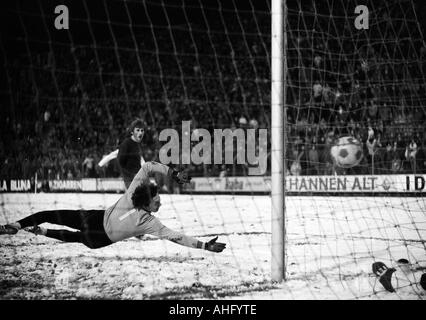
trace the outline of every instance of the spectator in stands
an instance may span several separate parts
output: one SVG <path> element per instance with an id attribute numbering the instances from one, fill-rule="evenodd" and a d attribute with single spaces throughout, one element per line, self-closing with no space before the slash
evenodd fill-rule
<path id="1" fill-rule="evenodd" d="M 376 150 L 377 141 L 374 136 L 369 136 L 369 140 L 368 138 L 366 142 L 367 152 L 367 160 L 369 168 L 369 172 L 370 174 L 374 173 L 374 169 L 375 163 L 374 164 L 375 159 L 374 158 Z"/>
<path id="2" fill-rule="evenodd" d="M 392 149 L 392 165 L 391 170 L 394 174 L 399 172 L 402 171 L 402 163 L 401 152 L 400 148 L 398 144 L 398 141 L 394 141 Z"/>
<path id="3" fill-rule="evenodd" d="M 255 37 L 243 38 L 249 41 L 248 46 L 240 39 L 235 39 L 231 53 L 228 46 L 219 45 L 230 40 L 218 31 L 211 40 L 217 49 L 221 71 L 212 61 L 203 37 L 193 39 L 184 36 L 177 42 L 178 64 L 172 59 L 162 59 L 158 64 L 156 55 L 149 50 L 139 52 L 144 63 L 144 74 L 157 75 L 159 63 L 167 75 L 164 79 L 159 77 L 127 77 L 127 70 L 132 70 L 135 52 L 131 50 L 120 51 L 119 58 L 124 64 L 117 70 L 117 56 L 109 54 L 110 43 L 97 50 L 98 56 L 93 55 L 95 51 L 75 47 L 72 56 L 68 48 L 54 48 L 58 68 L 64 71 L 54 84 L 49 70 L 35 61 L 36 74 L 29 76 L 29 69 L 11 73 L 11 94 L 20 98 L 15 100 L 16 118 L 1 118 L 5 138 L 13 131 L 12 141 L 20 141 L 21 158 L 15 155 L 11 148 L 4 146 L 4 157 L 9 159 L 9 175 L 32 175 L 35 169 L 22 160 L 36 158 L 41 162 L 43 177 L 66 177 L 70 170 L 75 177 L 80 177 L 75 161 L 81 164 L 86 160 L 82 148 L 97 146 L 91 155 L 96 159 L 105 147 L 116 148 L 115 138 L 127 120 L 135 115 L 148 120 L 157 131 L 175 124 L 178 118 L 196 120 L 205 128 L 213 123 L 220 128 L 230 128 L 233 121 L 241 127 L 255 127 L 252 120 L 257 120 L 260 127 L 270 127 L 271 114 L 263 110 L 270 100 L 270 92 L 268 55 Z M 306 134 L 323 136 L 334 124 L 336 133 L 356 136 L 361 127 L 364 141 L 381 133 L 383 141 L 395 142 L 390 132 L 401 133 L 399 141 L 403 161 L 405 147 L 418 126 L 421 135 L 416 140 L 419 157 L 426 138 L 425 111 L 419 103 L 425 100 L 426 87 L 421 81 L 421 58 L 426 56 L 426 46 L 414 44 L 418 62 L 408 66 L 386 56 L 386 51 L 359 50 L 358 43 L 332 41 L 325 43 L 323 38 L 314 33 L 312 37 L 300 37 L 300 55 L 289 52 L 289 59 L 297 59 L 297 68 L 291 68 L 289 75 L 293 83 L 289 92 L 289 103 L 296 107 L 291 123 L 301 130 L 291 130 L 290 141 L 299 133 L 303 139 Z M 169 31 L 157 29 L 156 34 L 160 52 L 170 52 Z M 86 75 L 84 91 L 75 74 L 74 57 L 78 58 L 82 73 Z M 155 138 L 148 142 L 145 136 L 147 158 L 156 154 Z M 102 87 L 96 84 L 100 66 L 109 75 Z M 320 144 L 316 147 L 320 163 L 327 164 L 327 153 Z M 258 16 L 260 32 L 269 33 L 269 21 Z M 328 21 L 325 14 L 316 21 L 318 28 L 326 30 Z M 185 79 L 185 102 L 181 104 L 182 88 L 181 74 L 192 75 Z M 114 101 L 114 105 L 101 106 L 98 99 L 102 96 Z M 247 48 L 252 48 L 256 61 L 247 64 Z M 61 152 L 63 156 L 62 160 L 52 161 L 48 154 Z M 419 170 L 420 158 L 417 163 L 406 161 L 410 170 Z M 392 151 L 386 151 L 384 168 L 391 169 L 389 158 Z M 200 60 L 195 62 L 193 54 L 195 46 L 201 50 Z M 331 64 L 328 58 L 337 54 L 345 58 Z M 35 131 L 38 140 L 30 141 L 24 137 Z M 122 47 L 133 47 L 133 43 L 121 38 Z M 28 84 L 28 79 L 37 84 L 37 96 L 33 94 L 34 87 Z M 379 25 L 370 36 L 382 36 L 378 32 L 383 31 Z M 31 109 L 38 109 L 37 119 L 31 119 Z M 364 115 L 370 118 L 369 130 L 364 123 Z M 233 29 L 235 21 L 226 21 L 228 28 Z M 59 87 L 60 96 L 50 90 L 55 86 Z M 251 66 L 255 66 L 257 74 L 255 78 Z M 345 112 L 346 105 L 348 109 L 349 125 Z M 311 151 L 311 147 L 307 147 L 308 160 Z M 118 172 L 108 170 L 107 176 Z M 306 107 L 312 97 L 315 102 Z M 16 65 L 23 65 L 17 57 Z M 153 96 L 168 103 L 158 102 Z M 28 119 L 22 119 L 21 115 L 28 115 Z M 199 175 L 204 171 L 199 165 Z M 360 52 L 350 60 L 354 52 Z M 312 13 L 318 10 L 311 6 Z M 75 160 L 69 161 L 72 153 Z M 234 72 L 239 71 L 238 80 Z M 35 97 L 33 102 L 27 97 Z"/>
<path id="4" fill-rule="evenodd" d="M 418 152 L 416 156 L 418 168 L 418 173 L 422 173 L 425 174 L 426 172 L 426 154 L 424 145 L 420 147 L 419 146 Z"/>
<path id="5" fill-rule="evenodd" d="M 253 129 L 258 129 L 259 127 L 258 121 L 254 118 L 252 118 L 249 123 L 250 127 Z"/>
<path id="6" fill-rule="evenodd" d="M 83 167 L 84 177 L 91 178 L 96 178 L 97 176 L 97 174 L 95 166 L 95 161 L 92 155 L 90 154 L 88 154 L 84 160 L 82 165 Z"/>
<path id="7" fill-rule="evenodd" d="M 74 179 L 74 175 L 73 175 L 71 170 L 69 170 L 68 169 L 66 178 L 69 180 L 70 180 Z"/>
<path id="8" fill-rule="evenodd" d="M 416 166 L 418 148 L 414 138 L 412 138 L 406 149 L 405 156 L 408 161 L 409 161 L 412 173 L 416 174 L 417 170 L 417 164 Z"/>
<path id="9" fill-rule="evenodd" d="M 313 96 L 314 100 L 316 103 L 321 102 L 322 96 L 322 92 L 323 88 L 319 81 L 317 79 L 314 84 L 312 88 L 313 88 Z"/>
<path id="10" fill-rule="evenodd" d="M 309 172 L 309 156 L 308 151 L 306 147 L 306 144 L 303 143 L 300 147 L 300 160 L 301 171 L 301 175 L 307 175 Z"/>
<path id="11" fill-rule="evenodd" d="M 378 109 L 378 107 L 376 103 L 372 100 L 370 100 L 370 103 L 368 107 L 368 114 L 370 119 L 375 119 L 377 115 Z"/>
<path id="12" fill-rule="evenodd" d="M 368 135 L 367 140 L 374 139 L 375 133 L 371 125 L 369 125 L 368 128 Z M 368 121 L 369 123 L 369 120 Z"/>
<path id="13" fill-rule="evenodd" d="M 290 171 L 291 175 L 297 176 L 301 175 L 302 171 L 301 161 L 300 160 L 303 155 L 303 152 L 301 152 L 301 147 L 300 149 L 299 145 L 293 145 L 292 148 L 290 162 Z"/>
<path id="14" fill-rule="evenodd" d="M 246 117 L 243 115 L 241 115 L 238 121 L 240 129 L 241 128 L 246 128 L 248 123 Z"/>
<path id="15" fill-rule="evenodd" d="M 393 149 L 392 144 L 389 140 L 386 144 L 385 150 L 384 153 L 384 162 L 383 160 L 384 173 L 387 174 L 391 172 L 393 159 Z"/>
<path id="16" fill-rule="evenodd" d="M 320 174 L 319 159 L 319 154 L 318 152 L 316 143 L 313 142 L 311 146 L 310 147 L 308 154 L 309 164 L 309 175 L 318 175 Z"/>
<path id="17" fill-rule="evenodd" d="M 227 177 L 228 175 L 228 170 L 226 165 L 224 163 L 221 167 L 219 175 L 219 177 Z"/>
<path id="18" fill-rule="evenodd" d="M 384 157 L 385 149 L 382 140 L 382 135 L 380 131 L 378 131 L 377 134 L 375 151 L 374 158 L 375 167 L 377 170 L 375 168 L 375 174 L 379 174 L 383 173 L 385 167 L 384 162 Z"/>

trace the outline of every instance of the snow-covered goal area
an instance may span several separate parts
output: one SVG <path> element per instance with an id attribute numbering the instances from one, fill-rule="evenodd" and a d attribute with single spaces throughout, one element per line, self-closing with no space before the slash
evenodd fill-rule
<path id="1" fill-rule="evenodd" d="M 426 293 L 418 283 L 426 267 L 425 243 L 426 233 L 426 203 L 422 197 L 286 197 L 287 212 L 286 221 L 287 238 L 286 245 L 286 259 L 287 281 L 279 285 L 270 280 L 270 254 L 271 229 L 269 196 L 219 195 L 162 195 L 162 207 L 156 216 L 167 226 L 204 240 L 219 234 L 219 241 L 227 242 L 227 248 L 219 254 L 189 248 L 147 236 L 142 239 L 132 238 L 104 248 L 92 250 L 81 244 L 67 243 L 21 231 L 17 235 L 0 237 L 0 299 L 201 299 L 425 299 Z M 30 194 L 6 193 L 0 195 L 0 224 L 10 222 L 40 210 L 61 209 L 98 209 L 107 207 L 118 199 L 119 194 L 90 194 L 78 193 Z M 371 264 L 376 261 L 382 261 L 389 267 L 397 267 L 392 282 L 397 292 L 391 293 L 383 288 L 372 273 Z M 401 269 L 396 261 L 402 258 L 407 259 L 411 264 Z"/>

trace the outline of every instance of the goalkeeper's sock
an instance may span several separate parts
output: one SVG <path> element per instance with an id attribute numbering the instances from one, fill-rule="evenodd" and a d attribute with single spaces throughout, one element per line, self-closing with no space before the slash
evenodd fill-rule
<path id="1" fill-rule="evenodd" d="M 43 227 L 37 226 L 33 226 L 31 227 L 25 228 L 26 231 L 32 233 L 36 235 L 42 235 L 46 236 L 47 234 L 47 229 Z"/>

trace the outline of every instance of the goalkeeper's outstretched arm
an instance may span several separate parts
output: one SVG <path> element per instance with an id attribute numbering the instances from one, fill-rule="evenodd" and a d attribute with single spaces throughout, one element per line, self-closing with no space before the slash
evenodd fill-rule
<path id="1" fill-rule="evenodd" d="M 141 209 L 147 212 L 158 211 L 160 205 L 158 191 L 155 187 L 153 190 L 157 195 L 151 194 L 152 198 L 148 199 L 145 194 L 146 189 L 149 184 L 149 176 L 153 173 L 159 173 L 167 175 L 178 183 L 182 184 L 190 182 L 191 178 L 186 172 L 174 170 L 167 166 L 156 162 L 151 161 L 144 164 L 139 171 L 126 191 L 128 200 L 132 202 L 135 209 Z M 144 216 L 144 220 L 139 223 L 137 228 L 140 234 L 150 234 L 179 244 L 184 246 L 216 252 L 221 252 L 227 246 L 223 243 L 216 242 L 217 237 L 205 243 L 197 239 L 175 231 L 170 229 L 165 226 L 155 217 L 150 214 Z"/>
<path id="2" fill-rule="evenodd" d="M 150 216 L 148 221 L 145 222 L 146 229 L 146 233 L 159 237 L 159 238 L 171 241 L 181 245 L 193 248 L 202 249 L 214 252 L 222 252 L 226 247 L 226 243 L 215 242 L 218 238 L 217 236 L 209 241 L 207 242 L 203 242 L 195 238 L 173 230 L 165 226 L 154 216 Z"/>

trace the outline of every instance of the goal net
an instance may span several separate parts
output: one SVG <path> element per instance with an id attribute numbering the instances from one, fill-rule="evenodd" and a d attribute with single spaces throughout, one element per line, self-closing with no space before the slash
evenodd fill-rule
<path id="1" fill-rule="evenodd" d="M 15 2 L 1 10 L 0 50 L 2 77 L 0 129 L 1 190 L 0 225 L 12 223 L 38 211 L 68 209 L 79 210 L 108 209 L 126 192 L 117 158 L 100 167 L 98 163 L 129 136 L 128 126 L 138 117 L 146 122 L 142 146 L 144 162 L 157 161 L 190 172 L 192 183 L 180 187 L 159 174 L 152 177 L 160 188 L 162 207 L 155 215 L 165 226 L 206 242 L 216 236 L 228 246 L 221 254 L 185 247 L 148 235 L 130 238 L 93 251 L 79 243 L 67 243 L 22 231 L 14 235 L 0 235 L 1 259 L 0 297 L 4 299 L 62 298 L 170 299 L 424 299 L 425 291 L 419 283 L 425 267 L 426 207 L 424 197 L 426 176 L 425 127 L 426 58 L 424 4 L 420 1 L 365 1 L 363 10 L 355 12 L 360 3 L 352 0 L 299 1 L 287 0 L 286 31 L 285 113 L 284 188 L 285 217 L 284 262 L 285 283 L 271 281 L 271 122 L 271 41 L 271 1 L 180 0 L 176 1 L 120 0 L 64 1 L 60 9 L 56 3 L 40 0 Z M 379 261 L 396 270 L 392 278 L 393 294 L 387 291 L 373 272 L 372 264 Z M 334 147 L 342 137 L 351 137 L 350 142 Z M 57 225 L 45 224 L 45 228 L 64 228 Z"/>

